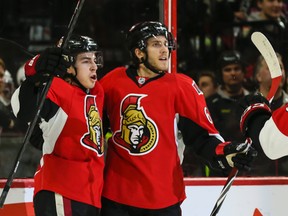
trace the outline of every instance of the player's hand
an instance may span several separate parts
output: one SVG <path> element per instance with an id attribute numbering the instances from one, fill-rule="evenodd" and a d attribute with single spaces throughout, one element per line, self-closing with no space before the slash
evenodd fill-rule
<path id="1" fill-rule="evenodd" d="M 255 117 L 261 115 L 266 115 L 271 116 L 271 111 L 269 103 L 267 99 L 260 94 L 256 94 L 254 95 L 247 95 L 240 99 L 238 103 L 243 111 L 240 121 L 240 129 L 247 137 L 247 133 L 249 126 L 249 121 Z"/>
<path id="2" fill-rule="evenodd" d="M 67 67 L 68 69 L 71 65 L 71 60 L 67 57 L 69 56 L 66 50 L 62 49 L 58 47 L 54 47 L 52 48 L 48 48 L 45 50 L 40 54 L 36 56 L 25 64 L 25 76 L 33 82 L 45 82 L 52 76 L 63 77 L 67 72 Z"/>
<path id="3" fill-rule="evenodd" d="M 226 170 L 232 167 L 234 167 L 240 170 L 244 170 L 247 171 L 251 170 L 251 165 L 257 155 L 257 151 L 251 146 L 250 140 L 244 143 L 234 142 L 228 142 L 222 143 L 217 146 L 215 150 L 216 150 L 217 160 L 219 165 L 222 169 Z"/>
<path id="4" fill-rule="evenodd" d="M 63 77 L 67 72 L 67 68 L 71 66 L 69 59 L 65 58 L 66 53 L 64 52 L 66 51 L 58 47 L 54 47 L 52 48 L 47 48 L 44 52 L 40 54 L 39 58 L 37 60 L 35 67 L 36 73 L 47 74 L 48 76 L 50 75 L 59 77 Z"/>

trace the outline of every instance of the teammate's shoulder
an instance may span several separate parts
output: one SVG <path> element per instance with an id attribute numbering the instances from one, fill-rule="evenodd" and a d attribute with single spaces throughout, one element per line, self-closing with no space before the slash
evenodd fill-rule
<path id="1" fill-rule="evenodd" d="M 185 74 L 181 73 L 171 73 L 171 76 L 175 76 L 174 77 L 176 81 L 176 82 L 185 83 L 192 84 L 194 81 L 192 78 Z"/>
<path id="2" fill-rule="evenodd" d="M 175 74 L 176 78 L 186 80 L 193 80 L 191 77 L 186 74 L 178 72 L 176 73 Z"/>
<path id="3" fill-rule="evenodd" d="M 125 72 L 127 69 L 125 66 L 119 66 L 121 67 L 117 67 L 108 72 L 107 73 L 104 77 L 107 76 L 109 76 Z"/>
<path id="4" fill-rule="evenodd" d="M 104 80 L 116 79 L 115 78 L 115 77 L 120 76 L 122 76 L 125 72 L 127 68 L 123 66 L 119 66 L 121 67 L 117 67 L 109 71 L 99 80 L 101 84 Z"/>
<path id="5" fill-rule="evenodd" d="M 95 86 L 91 89 L 91 93 L 94 94 L 98 94 L 96 93 L 103 92 L 104 91 L 102 86 L 98 80 L 95 84 Z"/>
<path id="6" fill-rule="evenodd" d="M 171 77 L 172 79 L 172 77 L 176 79 L 182 79 L 189 78 L 192 79 L 190 77 L 185 74 L 177 72 L 170 72 L 172 73 L 166 72 L 165 76 Z"/>
<path id="7" fill-rule="evenodd" d="M 104 90 L 101 84 L 97 81 L 95 84 L 94 88 L 91 89 L 90 93 L 91 95 L 95 95 L 97 97 L 98 101 L 101 100 L 105 99 L 104 98 Z"/>
<path id="8" fill-rule="evenodd" d="M 69 84 L 70 83 L 66 81 L 62 78 L 58 77 L 54 77 L 52 83 L 54 83 L 54 85 L 61 86 L 66 86 L 64 87 L 68 86 L 72 86 L 73 85 Z"/>

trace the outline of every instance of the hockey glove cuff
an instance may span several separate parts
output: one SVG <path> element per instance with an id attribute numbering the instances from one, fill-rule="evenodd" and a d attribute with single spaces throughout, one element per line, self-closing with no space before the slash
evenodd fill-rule
<path id="1" fill-rule="evenodd" d="M 218 164 L 220 168 L 226 170 L 230 168 L 235 167 L 240 170 L 248 170 L 248 172 L 251 168 L 251 164 L 257 155 L 257 151 L 249 144 L 250 140 L 249 141 L 249 142 L 242 143 L 234 142 L 227 142 L 221 143 L 216 147 L 215 151 Z"/>
<path id="2" fill-rule="evenodd" d="M 240 106 L 243 110 L 240 121 L 240 130 L 245 134 L 243 135 L 247 136 L 247 132 L 249 128 L 250 122 L 251 120 L 257 116 L 262 115 L 266 115 L 271 116 L 271 109 L 270 109 L 268 100 L 265 98 L 260 94 L 255 94 L 257 95 L 249 95 L 239 100 L 239 104 Z"/>

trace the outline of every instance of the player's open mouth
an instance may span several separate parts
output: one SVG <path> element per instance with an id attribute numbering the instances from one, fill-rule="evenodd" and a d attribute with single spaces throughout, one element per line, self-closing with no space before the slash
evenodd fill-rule
<path id="1" fill-rule="evenodd" d="M 97 76 L 96 75 L 92 75 L 90 78 L 93 80 L 97 80 Z"/>

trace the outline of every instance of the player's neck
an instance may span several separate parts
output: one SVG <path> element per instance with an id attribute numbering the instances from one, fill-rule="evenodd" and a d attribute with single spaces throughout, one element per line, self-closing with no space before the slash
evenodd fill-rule
<path id="1" fill-rule="evenodd" d="M 158 76 L 158 74 L 157 74 L 145 67 L 142 67 L 140 66 L 137 71 L 138 76 L 148 78 L 152 78 L 156 76 Z"/>

